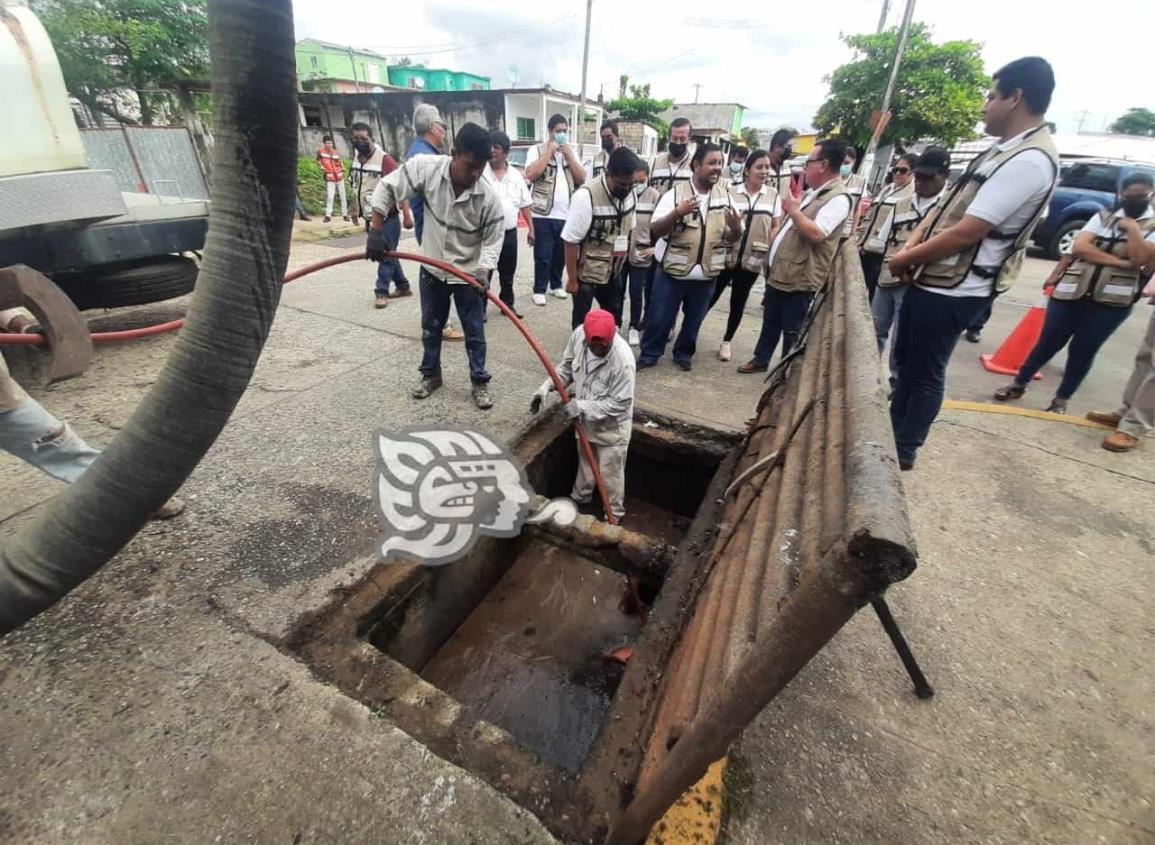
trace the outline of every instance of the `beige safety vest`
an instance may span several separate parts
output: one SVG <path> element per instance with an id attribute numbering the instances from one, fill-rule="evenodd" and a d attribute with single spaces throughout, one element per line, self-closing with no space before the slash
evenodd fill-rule
<path id="1" fill-rule="evenodd" d="M 589 230 L 580 245 L 578 264 L 578 278 L 582 284 L 604 285 L 617 273 L 626 257 L 630 230 L 634 224 L 635 200 L 632 190 L 629 196 L 622 200 L 612 197 L 604 176 L 588 185 L 584 185 L 577 190 L 589 191 L 593 216 Z M 619 255 L 615 258 L 615 243 L 618 247 Z"/>
<path id="2" fill-rule="evenodd" d="M 557 177 L 557 160 L 556 155 L 549 160 L 543 173 L 533 182 L 531 194 L 533 202 L 533 213 L 541 215 L 549 214 L 553 210 L 555 191 L 555 184 Z M 568 162 L 563 156 L 563 170 L 569 193 L 572 197 L 574 189 L 574 181 Z M 539 158 L 545 153 L 543 145 L 538 145 L 537 150 Z"/>
<path id="3" fill-rule="evenodd" d="M 771 172 L 767 179 L 766 184 L 775 190 L 780 198 L 791 194 L 792 172 L 788 163 L 784 161 L 782 165 L 781 170 L 776 173 L 771 166 Z"/>
<path id="4" fill-rule="evenodd" d="M 888 238 L 884 245 L 884 256 L 887 260 L 908 242 L 914 231 L 922 221 L 935 207 L 933 203 L 927 207 L 926 211 L 920 213 L 916 204 L 916 195 L 912 192 L 903 195 L 893 206 L 893 221 Z M 884 267 L 878 278 L 878 286 L 885 288 L 893 288 L 902 285 L 901 280 L 890 273 L 888 267 Z"/>
<path id="5" fill-rule="evenodd" d="M 851 198 L 851 210 L 843 227 L 842 237 L 847 238 L 854 236 L 854 218 L 860 204 L 866 188 L 865 178 L 857 174 L 852 174 L 844 180 L 847 191 Z"/>
<path id="6" fill-rule="evenodd" d="M 1093 263 L 1077 258 L 1068 268 L 1053 291 L 1053 299 L 1066 301 L 1077 300 L 1089 295 L 1094 302 L 1105 305 L 1128 308 L 1140 297 L 1143 284 L 1140 269 L 1127 270 Z M 1099 214 L 1101 224 L 1110 234 L 1095 236 L 1094 244 L 1098 249 L 1120 258 L 1129 259 L 1127 235 L 1119 230 L 1113 211 L 1103 210 Z M 1155 230 L 1155 215 L 1137 222 L 1144 240 Z"/>
<path id="7" fill-rule="evenodd" d="M 668 152 L 659 154 L 656 158 L 651 169 L 650 185 L 656 188 L 660 195 L 678 184 L 689 183 L 692 174 L 691 162 L 695 149 L 695 144 L 689 144 L 684 158 L 678 163 L 671 166 Z"/>
<path id="8" fill-rule="evenodd" d="M 727 256 L 727 267 L 732 268 L 739 266 L 750 272 L 760 273 L 766 268 L 771 241 L 771 233 L 773 225 L 773 214 L 778 195 L 772 186 L 764 184 L 758 193 L 752 196 L 746 193 L 742 185 L 731 186 L 731 198 L 744 219 L 744 231 L 739 241 L 732 244 Z"/>
<path id="9" fill-rule="evenodd" d="M 704 222 L 700 212 L 696 211 L 677 221 L 667 239 L 666 250 L 662 260 L 662 268 L 672 278 L 686 278 L 699 263 L 709 279 L 715 279 L 726 267 L 726 257 L 727 253 L 725 211 L 731 204 L 728 187 L 724 180 L 720 179 L 712 189 L 707 200 L 707 209 Z M 673 190 L 675 206 L 684 199 L 697 197 L 692 182 L 688 180 L 676 184 Z"/>
<path id="10" fill-rule="evenodd" d="M 771 287 L 786 292 L 815 291 L 823 285 L 838 248 L 843 229 L 837 226 L 820 244 L 811 244 L 798 232 L 797 227 L 792 226 L 783 236 L 768 272 L 767 280 Z M 821 209 L 834 198 L 849 194 L 841 178 L 835 178 L 819 189 L 813 200 L 800 210 L 802 214 L 813 221 Z"/>
<path id="11" fill-rule="evenodd" d="M 1013 241 L 1012 248 L 1000 266 L 980 267 L 974 263 L 982 241 L 967 248 L 961 252 L 920 268 L 915 278 L 918 284 L 930 287 L 954 288 L 961 284 L 972 270 L 981 278 L 994 279 L 994 293 L 1001 293 L 1008 289 L 1018 273 L 1031 235 L 1051 199 L 1049 192 L 1042 200 L 1025 227 L 1015 234 L 1002 234 L 993 230 L 986 238 Z M 1018 146 L 1001 152 L 995 144 L 971 162 L 946 199 L 937 206 L 934 218 L 923 240 L 927 240 L 960 222 L 981 188 L 1000 167 L 1017 155 L 1035 149 L 1043 151 L 1053 162 L 1056 179 L 1059 171 L 1058 154 L 1048 128 L 1043 125 L 1030 132 Z"/>
<path id="12" fill-rule="evenodd" d="M 642 268 L 650 267 L 653 263 L 653 256 L 652 252 L 646 257 L 641 256 L 641 251 L 653 246 L 650 230 L 654 210 L 660 195 L 656 188 L 648 186 L 636 200 L 635 213 L 635 224 L 630 233 L 629 256 L 629 262 L 631 266 Z"/>
<path id="13" fill-rule="evenodd" d="M 913 178 L 904 188 L 897 188 L 893 185 L 889 186 L 872 205 L 864 219 L 859 237 L 859 247 L 862 252 L 877 255 L 885 254 L 888 245 L 881 235 L 894 215 L 896 205 L 900 199 L 914 194 Z"/>

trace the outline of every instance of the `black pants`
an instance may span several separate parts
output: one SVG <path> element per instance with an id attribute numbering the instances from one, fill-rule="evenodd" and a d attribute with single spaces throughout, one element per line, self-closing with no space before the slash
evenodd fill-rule
<path id="1" fill-rule="evenodd" d="M 1066 345 L 1068 349 L 1067 360 L 1062 380 L 1055 393 L 1057 398 L 1067 400 L 1071 398 L 1091 369 L 1098 351 L 1105 342 L 1125 320 L 1131 311 L 1131 307 L 1118 307 L 1094 302 L 1090 297 L 1072 301 L 1049 299 L 1047 307 L 1044 325 L 1039 339 L 1021 368 L 1015 382 L 1021 385 L 1028 385 L 1038 370 L 1052 359 Z"/>
<path id="2" fill-rule="evenodd" d="M 623 294 L 623 275 L 619 272 L 611 273 L 609 280 L 603 284 L 579 283 L 578 291 L 572 297 L 572 328 L 576 328 L 583 323 L 585 317 L 591 309 L 595 299 L 602 308 L 612 314 L 616 325 L 620 327 L 622 320 Z"/>
<path id="3" fill-rule="evenodd" d="M 767 285 L 763 305 L 763 315 L 762 326 L 752 359 L 758 364 L 764 366 L 769 363 L 781 338 L 783 356 L 792 350 L 796 343 L 814 294 L 810 291 L 781 291 Z"/>
<path id="4" fill-rule="evenodd" d="M 518 250 L 518 229 L 514 227 L 505 231 L 503 245 L 498 261 L 497 269 L 499 278 L 500 288 L 499 299 L 513 309 L 515 298 L 513 286 L 517 266 Z"/>
<path id="5" fill-rule="evenodd" d="M 879 277 L 884 263 L 884 255 L 865 252 L 860 252 L 860 256 L 864 278 L 868 291 L 868 295 L 869 301 L 873 302 Z"/>
<path id="6" fill-rule="evenodd" d="M 966 330 L 973 332 L 981 332 L 992 313 L 993 305 L 993 298 L 986 305 L 969 323 Z"/>
<path id="7" fill-rule="evenodd" d="M 710 304 L 711 310 L 721 297 L 726 287 L 729 286 L 731 291 L 727 324 L 724 340 L 728 342 L 732 341 L 741 322 L 749 295 L 753 285 L 758 278 L 758 274 L 739 267 L 722 271 L 719 277 Z"/>

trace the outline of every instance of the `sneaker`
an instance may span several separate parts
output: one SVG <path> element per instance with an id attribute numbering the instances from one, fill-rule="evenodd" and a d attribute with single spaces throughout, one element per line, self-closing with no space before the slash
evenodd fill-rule
<path id="1" fill-rule="evenodd" d="M 378 294 L 375 299 L 375 308 L 379 309 L 383 309 L 387 307 L 388 303 L 388 295 L 384 294 Z"/>
<path id="2" fill-rule="evenodd" d="M 564 288 L 555 288 L 550 291 L 550 294 L 556 298 L 561 299 L 566 299 L 570 296 Z"/>
<path id="3" fill-rule="evenodd" d="M 425 376 L 413 390 L 411 396 L 416 399 L 426 399 L 442 386 L 442 380 L 440 376 Z"/>
<path id="4" fill-rule="evenodd" d="M 967 330 L 965 333 L 965 339 L 971 343 L 979 343 L 981 339 L 981 331 L 977 330 Z"/>
<path id="5" fill-rule="evenodd" d="M 636 370 L 639 371 L 647 369 L 656 366 L 657 361 L 644 361 L 640 359 L 636 363 Z"/>
<path id="6" fill-rule="evenodd" d="M 475 403 L 480 410 L 489 410 L 494 404 L 490 395 L 487 384 L 479 383 L 472 386 L 472 396 Z"/>
<path id="7" fill-rule="evenodd" d="M 323 217 L 323 223 L 327 223 L 331 222 L 331 218 L 328 214 Z"/>
<path id="8" fill-rule="evenodd" d="M 731 352 L 731 343 L 727 341 L 723 341 L 720 346 L 718 352 L 718 358 L 722 361 L 727 362 L 731 360 L 732 353 Z"/>
<path id="9" fill-rule="evenodd" d="M 174 496 L 167 501 L 150 516 L 150 519 L 157 520 L 167 520 L 175 517 L 185 510 L 185 504 L 183 500 Z"/>
<path id="10" fill-rule="evenodd" d="M 540 293 L 534 293 L 532 296 L 533 305 L 538 306 L 545 306 L 547 302 L 545 295 Z"/>
<path id="11" fill-rule="evenodd" d="M 404 289 L 396 289 L 389 297 L 393 299 L 411 297 L 414 295 L 410 288 L 406 288 Z"/>
<path id="12" fill-rule="evenodd" d="M 1063 400 L 1055 396 L 1045 410 L 1046 412 L 1058 414 L 1067 414 L 1067 405 L 1066 400 Z"/>
<path id="13" fill-rule="evenodd" d="M 446 326 L 443 331 L 442 338 L 444 341 L 459 342 L 464 341 L 465 337 L 463 332 L 451 326 Z"/>
<path id="14" fill-rule="evenodd" d="M 676 360 L 675 362 L 678 367 L 683 371 L 688 372 L 692 370 L 692 362 L 689 360 Z"/>
<path id="15" fill-rule="evenodd" d="M 744 374 L 760 373 L 768 371 L 768 364 L 761 364 L 755 360 L 751 360 L 745 364 L 738 367 L 738 372 Z"/>
<path id="16" fill-rule="evenodd" d="M 1121 419 L 1121 415 L 1117 412 L 1113 412 L 1091 411 L 1086 414 L 1087 419 L 1096 423 L 1114 428 L 1118 425 Z"/>
<path id="17" fill-rule="evenodd" d="M 1103 449 L 1114 452 L 1126 452 L 1135 448 L 1140 445 L 1140 439 L 1137 437 L 1126 432 L 1116 431 L 1110 434 L 1102 441 L 1101 445 Z"/>
<path id="18" fill-rule="evenodd" d="M 640 336 L 638 330 L 631 328 L 628 333 L 628 344 L 633 347 L 640 347 Z"/>

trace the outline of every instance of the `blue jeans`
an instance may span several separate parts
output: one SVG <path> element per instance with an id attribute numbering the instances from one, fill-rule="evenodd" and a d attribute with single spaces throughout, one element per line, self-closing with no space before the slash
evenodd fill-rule
<path id="1" fill-rule="evenodd" d="M 981 309 L 970 322 L 967 327 L 967 331 L 981 332 L 992 313 L 993 305 L 993 299 L 987 302 L 985 308 Z"/>
<path id="2" fill-rule="evenodd" d="M 35 400 L 29 398 L 12 411 L 0 413 L 0 448 L 38 468 L 54 478 L 70 483 L 76 481 L 101 453 L 92 448 L 67 425 L 54 417 Z"/>
<path id="3" fill-rule="evenodd" d="M 915 286 L 906 291 L 899 314 L 895 346 L 898 376 L 891 402 L 890 411 L 899 460 L 913 462 L 917 452 L 928 436 L 930 428 L 940 410 L 944 396 L 947 365 L 960 335 L 990 303 L 989 297 L 957 297 L 938 294 Z"/>
<path id="4" fill-rule="evenodd" d="M 562 287 L 562 272 L 565 260 L 565 244 L 560 237 L 566 221 L 537 217 L 533 219 L 535 243 L 534 248 L 534 280 L 533 293 L 544 294 L 547 289 L 558 289 Z"/>
<path id="5" fill-rule="evenodd" d="M 879 354 L 883 352 L 889 336 L 891 340 L 889 358 L 890 384 L 893 389 L 897 379 L 897 366 L 896 345 L 897 328 L 893 337 L 891 334 L 892 328 L 895 324 L 908 286 L 901 285 L 894 287 L 877 287 L 874 298 L 871 304 L 872 314 Z"/>
<path id="6" fill-rule="evenodd" d="M 656 264 L 652 264 L 648 267 L 636 267 L 631 265 L 627 266 L 628 280 L 628 289 L 630 304 L 629 329 L 642 329 L 652 300 L 652 292 L 655 269 Z"/>
<path id="7" fill-rule="evenodd" d="M 410 283 L 404 274 L 400 262 L 392 257 L 379 262 L 375 290 L 375 294 L 380 295 L 388 295 L 390 283 L 394 281 L 397 291 L 406 291 L 410 289 Z M 397 250 L 401 234 L 401 222 L 399 216 L 392 216 L 385 219 L 383 228 L 387 249 L 392 252 Z"/>
<path id="8" fill-rule="evenodd" d="M 785 292 L 776 289 L 767 284 L 763 301 L 763 315 L 762 326 L 752 359 L 760 366 L 768 365 L 781 338 L 784 355 L 792 349 L 797 341 L 799 333 L 814 294 L 808 291 Z"/>
<path id="9" fill-rule="evenodd" d="M 1070 399 L 1090 370 L 1099 349 L 1129 315 L 1131 308 L 1106 305 L 1094 302 L 1089 296 L 1075 301 L 1049 299 L 1045 319 L 1040 337 L 1021 368 L 1015 382 L 1021 385 L 1029 384 L 1035 373 L 1069 343 L 1067 361 L 1063 377 L 1055 395 L 1062 400 Z"/>
<path id="10" fill-rule="evenodd" d="M 421 303 L 423 356 L 420 368 L 423 377 L 441 376 L 440 356 L 442 341 L 442 333 L 448 320 L 450 301 L 454 302 L 465 336 L 465 345 L 471 380 L 474 384 L 485 384 L 492 378 L 486 370 L 486 353 L 484 296 L 475 288 L 467 284 L 450 284 L 437 278 L 422 267 L 419 278 Z"/>
<path id="11" fill-rule="evenodd" d="M 698 333 L 708 311 L 716 280 L 683 280 L 670 278 L 660 266 L 656 266 L 652 294 L 652 301 L 641 344 L 639 363 L 652 364 L 664 355 L 669 334 L 675 323 L 679 310 L 683 313 L 681 328 L 675 340 L 673 351 L 674 361 L 680 363 L 689 363 L 695 353 Z"/>

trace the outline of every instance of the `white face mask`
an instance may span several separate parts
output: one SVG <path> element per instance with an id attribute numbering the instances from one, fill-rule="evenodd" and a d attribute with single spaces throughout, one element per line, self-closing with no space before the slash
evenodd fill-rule
<path id="1" fill-rule="evenodd" d="M 851 175 L 851 165 L 843 163 L 840 168 L 840 175 L 843 179 Z"/>
<path id="2" fill-rule="evenodd" d="M 636 183 L 634 186 L 635 195 L 640 196 L 645 191 L 647 187 L 647 183 Z"/>
<path id="3" fill-rule="evenodd" d="M 730 173 L 734 176 L 739 175 L 742 171 L 744 166 L 743 163 L 735 162 L 730 162 L 729 167 Z"/>

